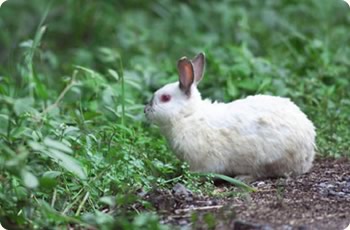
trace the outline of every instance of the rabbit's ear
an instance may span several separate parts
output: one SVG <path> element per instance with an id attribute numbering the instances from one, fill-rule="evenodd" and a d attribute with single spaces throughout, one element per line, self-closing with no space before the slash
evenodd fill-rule
<path id="1" fill-rule="evenodd" d="M 203 77 L 205 65 L 205 54 L 202 52 L 201 51 L 192 61 L 193 65 L 194 73 L 195 80 L 197 84 L 200 82 Z"/>
<path id="2" fill-rule="evenodd" d="M 193 84 L 194 80 L 194 72 L 193 65 L 191 61 L 185 57 L 182 58 L 178 60 L 177 66 L 179 74 L 180 89 L 187 95 L 190 96 L 191 91 L 190 93 L 191 85 Z"/>

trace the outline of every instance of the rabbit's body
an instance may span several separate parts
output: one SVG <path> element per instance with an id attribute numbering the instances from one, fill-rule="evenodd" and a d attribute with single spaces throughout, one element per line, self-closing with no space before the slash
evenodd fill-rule
<path id="1" fill-rule="evenodd" d="M 300 110 L 289 99 L 269 96 L 258 95 L 235 101 L 229 104 L 219 103 L 212 103 L 208 101 L 201 101 L 174 117 L 165 125 L 159 127 L 166 137 L 172 149 L 178 157 L 189 163 L 191 170 L 218 173 L 229 175 L 249 175 L 259 178 L 264 177 L 285 176 L 291 174 L 299 174 L 307 172 L 311 167 L 314 156 L 314 142 L 315 132 L 312 124 Z"/>
<path id="2" fill-rule="evenodd" d="M 157 91 L 150 104 L 146 107 L 145 111 L 148 118 L 160 127 L 161 131 L 167 139 L 172 149 L 178 157 L 189 163 L 190 169 L 196 171 L 211 172 L 239 176 L 249 176 L 256 178 L 296 175 L 307 172 L 311 168 L 315 152 L 315 130 L 313 124 L 299 108 L 288 99 L 279 97 L 259 95 L 247 97 L 227 104 L 212 102 L 208 100 L 202 100 L 196 84 L 190 83 L 187 87 L 180 85 L 187 83 L 181 81 L 181 74 L 187 75 L 186 68 L 184 73 L 180 73 L 180 83 L 169 84 Z M 164 95 L 169 96 L 173 102 L 164 99 Z"/>

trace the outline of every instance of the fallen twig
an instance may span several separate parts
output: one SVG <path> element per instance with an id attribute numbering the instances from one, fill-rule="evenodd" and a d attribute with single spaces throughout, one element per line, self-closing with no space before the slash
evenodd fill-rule
<path id="1" fill-rule="evenodd" d="M 215 209 L 219 209 L 223 207 L 223 205 L 217 205 L 213 206 L 206 206 L 198 207 L 194 207 L 183 209 L 178 209 L 174 211 L 176 215 L 177 214 L 184 213 L 192 211 L 203 211 Z"/>

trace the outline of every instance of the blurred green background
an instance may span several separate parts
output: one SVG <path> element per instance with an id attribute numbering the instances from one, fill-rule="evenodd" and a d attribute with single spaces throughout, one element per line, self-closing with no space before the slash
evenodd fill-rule
<path id="1" fill-rule="evenodd" d="M 72 0 L 51 1 L 35 0 L 7 0 L 0 9 L 0 222 L 8 228 L 37 229 L 56 227 L 96 227 L 100 229 L 163 229 L 158 217 L 152 213 L 152 207 L 136 195 L 139 190 L 147 191 L 155 187 L 168 188 L 177 182 L 183 183 L 194 191 L 210 194 L 214 187 L 209 179 L 204 185 L 188 171 L 187 165 L 177 160 L 167 148 L 157 130 L 145 122 L 143 106 L 158 87 L 177 79 L 176 60 L 183 56 L 191 57 L 203 50 L 207 55 L 206 75 L 199 87 L 203 96 L 226 102 L 253 94 L 269 94 L 290 97 L 314 121 L 318 135 L 318 151 L 320 156 L 349 157 L 350 139 L 350 8 L 341 0 L 276 1 L 245 0 L 202 1 L 188 0 L 120 1 Z M 129 209 L 134 203 L 142 204 L 143 210 Z"/>

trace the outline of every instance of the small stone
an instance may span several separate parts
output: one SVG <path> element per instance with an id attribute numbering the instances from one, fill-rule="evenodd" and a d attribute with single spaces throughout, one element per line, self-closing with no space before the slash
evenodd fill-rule
<path id="1" fill-rule="evenodd" d="M 335 186 L 331 184 L 327 184 L 326 188 L 327 187 L 329 189 L 333 189 Z"/>
<path id="2" fill-rule="evenodd" d="M 284 225 L 280 228 L 283 230 L 291 230 L 294 228 L 292 226 L 288 225 Z"/>
<path id="3" fill-rule="evenodd" d="M 265 186 L 266 183 L 263 181 L 259 181 L 261 182 L 258 182 L 256 186 L 258 187 L 262 187 Z"/>
<path id="4" fill-rule="evenodd" d="M 182 226 L 183 226 L 188 224 L 188 221 L 184 219 L 182 219 L 178 221 L 178 224 Z"/>
<path id="5" fill-rule="evenodd" d="M 331 191 L 328 191 L 328 196 L 336 196 L 339 194 L 333 190 L 329 190 Z"/>
<path id="6" fill-rule="evenodd" d="M 342 197 L 346 195 L 345 194 L 344 192 L 338 192 L 337 195 Z"/>
<path id="7" fill-rule="evenodd" d="M 319 184 L 319 187 L 325 188 L 326 187 L 326 183 L 323 182 Z"/>
<path id="8" fill-rule="evenodd" d="M 183 184 L 179 183 L 178 183 L 173 187 L 172 192 L 174 196 L 185 197 L 192 197 L 193 195 L 191 191 L 186 188 Z"/>

